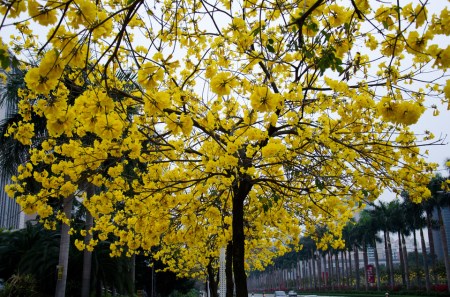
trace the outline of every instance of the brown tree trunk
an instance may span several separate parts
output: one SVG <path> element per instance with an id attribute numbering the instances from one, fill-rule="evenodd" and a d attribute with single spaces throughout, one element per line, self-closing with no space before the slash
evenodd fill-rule
<path id="1" fill-rule="evenodd" d="M 436 256 L 435 249 L 434 238 L 432 230 L 432 212 L 427 210 L 426 213 L 427 228 L 429 243 L 430 252 L 432 264 L 432 268 L 433 282 L 435 285 L 438 284 L 437 270 L 436 267 Z"/>
<path id="2" fill-rule="evenodd" d="M 426 250 L 426 246 L 423 232 L 422 228 L 419 229 L 421 240 L 421 244 L 423 260 L 424 266 L 423 265 L 425 275 L 426 285 L 426 289 L 427 293 L 430 293 L 431 289 L 431 284 L 429 271 L 428 264 L 427 254 Z"/>
<path id="3" fill-rule="evenodd" d="M 377 290 L 381 290 L 380 289 L 381 282 L 380 275 L 379 257 L 376 242 L 376 240 L 373 241 L 374 251 L 375 264 L 376 270 L 377 288 Z"/>
<path id="4" fill-rule="evenodd" d="M 409 268 L 408 259 L 408 255 L 406 247 L 405 238 L 404 234 L 401 234 L 402 245 L 403 249 L 403 258 L 404 268 L 406 279 L 406 286 L 408 290 L 410 289 L 410 285 Z"/>
<path id="5" fill-rule="evenodd" d="M 398 242 L 399 246 L 398 246 L 400 262 L 400 270 L 402 279 L 402 283 L 403 287 L 408 287 L 407 285 L 405 272 L 404 267 L 404 263 L 403 248 L 401 238 L 401 233 L 399 232 L 397 232 Z"/>
<path id="6" fill-rule="evenodd" d="M 55 293 L 55 297 L 64 297 L 65 295 L 67 278 L 68 264 L 69 253 L 70 241 L 70 236 L 69 232 L 70 230 L 70 226 L 62 222 L 61 227 L 61 232 L 60 243 L 59 258 L 57 270 L 57 280 Z M 73 200 L 74 199 L 73 195 L 68 196 L 70 197 L 64 198 L 63 205 L 63 211 L 67 219 L 71 220 L 71 215 Z"/>
<path id="7" fill-rule="evenodd" d="M 363 241 L 363 253 L 364 271 L 365 289 L 367 292 L 369 288 L 368 272 L 367 270 L 368 264 L 367 246 L 367 245 L 365 241 Z"/>
<path id="8" fill-rule="evenodd" d="M 318 252 L 317 261 L 318 278 L 318 289 L 322 288 L 323 284 L 322 274 L 322 270 L 321 257 L 320 252 Z"/>
<path id="9" fill-rule="evenodd" d="M 246 176 L 242 176 L 239 181 L 236 180 L 233 189 L 233 200 L 232 235 L 233 246 L 232 259 L 236 293 L 236 297 L 248 297 L 247 282 L 247 278 L 245 270 L 245 246 L 244 223 L 244 201 L 252 187 L 250 177 Z"/>
<path id="10" fill-rule="evenodd" d="M 231 241 L 227 243 L 226 252 L 225 266 L 226 284 L 226 297 L 233 297 L 234 293 L 234 283 L 233 279 L 232 262 L 232 258 L 233 246 Z"/>
<path id="11" fill-rule="evenodd" d="M 421 287 L 421 280 L 419 270 L 419 258 L 417 244 L 417 239 L 415 230 L 413 230 L 413 234 L 414 252 L 415 258 L 416 274 L 416 278 L 417 286 L 420 287 Z"/>
<path id="12" fill-rule="evenodd" d="M 352 263 L 352 255 L 351 250 L 348 251 L 348 255 L 349 271 L 349 283 L 352 283 L 353 274 Z"/>
<path id="13" fill-rule="evenodd" d="M 359 266 L 359 256 L 358 249 L 355 244 L 354 252 L 355 268 L 356 287 L 356 290 L 360 290 L 360 283 Z"/>
<path id="14" fill-rule="evenodd" d="M 213 267 L 212 266 L 211 259 L 207 266 L 208 279 L 209 287 L 210 297 L 218 297 L 218 283 L 215 277 L 216 272 L 215 274 Z"/>

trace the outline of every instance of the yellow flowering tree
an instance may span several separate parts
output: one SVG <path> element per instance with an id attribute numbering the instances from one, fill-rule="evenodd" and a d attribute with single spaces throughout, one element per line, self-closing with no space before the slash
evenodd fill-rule
<path id="1" fill-rule="evenodd" d="M 343 0 L 229 1 L 186 0 L 176 1 L 114 0 L 93 2 L 87 0 L 41 1 L 8 0 L 0 7 L 2 42 L 18 53 L 26 50 L 41 57 L 39 66 L 28 69 L 25 79 L 27 87 L 20 91 L 22 122 L 10 129 L 10 135 L 27 145 L 34 136 L 31 113 L 45 118 L 49 135 L 40 148 L 30 147 L 31 161 L 23 167 L 8 191 L 28 212 L 36 212 L 44 219 L 49 216 L 51 202 L 76 193 L 81 180 L 89 182 L 102 190 L 91 197 L 81 197 L 84 205 L 95 218 L 94 237 L 87 249 L 111 235 L 118 239 L 110 246 L 112 255 L 150 250 L 157 245 L 162 247 L 156 255 L 181 273 L 190 273 L 197 267 L 208 265 L 208 259 L 217 259 L 219 249 L 232 243 L 231 256 L 237 297 L 247 296 L 245 269 L 262 268 L 275 256 L 283 253 L 303 235 L 315 235 L 316 226 L 325 226 L 328 233 L 317 239 L 319 248 L 342 246 L 340 234 L 344 225 L 365 202 L 375 200 L 384 188 L 407 190 L 415 202 L 430 195 L 426 186 L 435 165 L 425 163 L 419 145 L 440 143 L 430 132 L 418 139 L 411 128 L 428 108 L 437 116 L 443 104 L 450 106 L 450 80 L 445 80 L 444 73 L 450 65 L 450 47 L 439 41 L 450 35 L 450 15 L 446 6 L 433 13 L 430 1 L 411 1 L 398 6 L 396 1 Z M 137 75 L 136 81 L 116 79 L 115 72 L 124 69 L 130 70 Z M 26 192 L 26 178 L 32 178 L 43 186 L 38 193 Z M 73 80 L 73 88 L 80 87 L 79 95 L 73 98 L 64 83 Z M 6 61 L 4 49 L 0 54 L 0 61 Z M 67 221 L 62 212 L 57 219 Z"/>

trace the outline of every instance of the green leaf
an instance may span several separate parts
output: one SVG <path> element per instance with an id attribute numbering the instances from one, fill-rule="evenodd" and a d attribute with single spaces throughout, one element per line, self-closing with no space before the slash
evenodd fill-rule
<path id="1" fill-rule="evenodd" d="M 274 40 L 270 38 L 268 40 L 269 44 L 273 44 L 274 42 Z"/>
<path id="2" fill-rule="evenodd" d="M 0 64 L 1 68 L 5 69 L 9 67 L 10 63 L 10 58 L 8 54 L 5 50 L 1 49 L 0 50 Z"/>
<path id="3" fill-rule="evenodd" d="M 389 27 L 387 22 L 386 21 L 382 21 L 382 24 L 385 30 L 386 29 L 387 31 L 388 27 Z"/>
<path id="4" fill-rule="evenodd" d="M 315 183 L 317 187 L 319 190 L 323 190 L 324 189 L 324 185 L 322 181 L 320 181 L 320 180 L 317 176 L 315 179 Z"/>
<path id="5" fill-rule="evenodd" d="M 260 25 L 259 27 L 258 27 L 251 32 L 251 35 L 255 36 L 255 37 L 260 33 L 262 28 L 261 27 Z"/>
<path id="6" fill-rule="evenodd" d="M 273 45 L 268 44 L 267 46 L 266 44 L 266 48 L 267 48 L 269 52 L 274 53 L 275 53 L 275 49 L 271 46 Z"/>

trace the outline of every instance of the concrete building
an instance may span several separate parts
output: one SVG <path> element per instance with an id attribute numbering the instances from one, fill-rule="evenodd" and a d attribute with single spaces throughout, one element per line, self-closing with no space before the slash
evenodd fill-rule
<path id="1" fill-rule="evenodd" d="M 10 182 L 9 179 L 0 179 L 0 228 L 5 229 L 14 229 L 23 228 L 25 224 L 25 216 L 21 210 L 19 205 L 12 199 L 8 197 L 5 191 L 5 186 Z M 8 107 L 4 105 L 0 107 L 0 122 L 5 118 Z M 4 85 L 0 83 L 0 95 L 4 89 Z M 0 167 L 0 172 L 2 169 Z"/>
<path id="2" fill-rule="evenodd" d="M 438 260 L 443 260 L 444 255 L 443 248 L 441 242 L 441 235 L 439 230 L 433 230 L 433 236 L 435 244 L 435 250 L 436 256 Z M 446 232 L 446 239 L 448 247 L 450 247 L 450 208 L 446 207 L 442 209 L 442 211 L 443 221 Z M 436 208 L 433 213 L 433 218 L 438 221 L 438 216 Z M 450 250 L 449 253 L 450 255 Z"/>

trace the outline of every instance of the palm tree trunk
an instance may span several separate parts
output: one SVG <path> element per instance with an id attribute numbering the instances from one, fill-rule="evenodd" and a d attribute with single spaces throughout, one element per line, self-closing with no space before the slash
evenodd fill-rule
<path id="1" fill-rule="evenodd" d="M 448 292 L 450 292 L 450 266 L 449 258 L 447 241 L 446 232 L 443 221 L 441 206 L 437 206 L 439 222 L 441 239 L 443 249 L 444 259 L 445 268 L 446 270 L 447 284 L 449 284 L 447 287 L 448 288 Z"/>
<path id="2" fill-rule="evenodd" d="M 389 255 L 388 240 L 387 232 L 388 231 L 384 230 L 384 239 L 385 257 L 385 263 L 388 275 L 389 286 L 392 287 L 391 278 L 392 273 L 393 275 L 393 271 L 391 271 L 390 261 L 389 259 L 390 253 Z"/>
<path id="3" fill-rule="evenodd" d="M 368 264 L 367 245 L 365 241 L 364 239 L 363 244 L 363 253 L 364 271 L 365 289 L 367 292 L 369 288 L 368 273 L 367 269 L 368 265 Z"/>
<path id="4" fill-rule="evenodd" d="M 352 283 L 353 274 L 352 267 L 352 256 L 351 251 L 349 248 L 348 255 L 349 271 L 349 284 Z"/>
<path id="5" fill-rule="evenodd" d="M 313 287 L 313 279 L 312 266 L 311 262 L 313 261 L 310 259 L 308 259 L 309 271 L 309 288 L 312 289 Z"/>
<path id="6" fill-rule="evenodd" d="M 332 254 L 330 250 L 328 253 L 329 272 L 330 286 L 331 284 L 331 290 L 334 290 L 334 284 L 335 286 L 334 277 L 334 272 L 332 258 Z"/>
<path id="7" fill-rule="evenodd" d="M 311 256 L 313 276 L 314 289 L 317 289 L 317 284 L 316 271 L 316 267 L 315 263 L 316 263 L 315 259 L 314 250 L 311 249 Z"/>
<path id="8" fill-rule="evenodd" d="M 320 252 L 318 252 L 317 259 L 318 278 L 318 287 L 319 291 L 321 289 L 323 285 L 322 272 L 321 256 Z"/>
<path id="9" fill-rule="evenodd" d="M 374 250 L 374 254 L 375 262 L 376 272 L 377 286 L 377 290 L 380 290 L 381 282 L 380 276 L 380 272 L 379 257 L 376 242 L 375 238 L 373 242 Z"/>
<path id="10" fill-rule="evenodd" d="M 390 279 L 391 287 L 394 288 L 395 284 L 394 270 L 393 261 L 392 245 L 391 244 L 389 232 L 387 232 L 388 249 L 389 257 L 389 268 L 391 272 L 390 277 Z"/>
<path id="11" fill-rule="evenodd" d="M 426 248 L 424 236 L 422 227 L 419 230 L 421 239 L 422 255 L 423 257 L 424 269 L 426 284 L 426 290 L 428 294 L 431 290 L 430 273 L 429 275 L 428 262 Z"/>
<path id="12" fill-rule="evenodd" d="M 357 246 L 355 244 L 354 252 L 355 266 L 355 270 L 356 286 L 356 290 L 360 290 L 360 284 L 359 267 L 359 255 Z"/>
<path id="13" fill-rule="evenodd" d="M 397 238 L 399 246 L 398 245 L 399 252 L 400 264 L 400 268 L 402 279 L 402 283 L 403 287 L 408 287 L 406 280 L 406 276 L 404 266 L 405 268 L 405 264 L 403 252 L 403 247 L 401 237 L 401 233 L 399 230 L 397 233 Z"/>
<path id="14" fill-rule="evenodd" d="M 406 284 L 408 290 L 410 287 L 409 269 L 408 259 L 408 255 L 405 242 L 405 237 L 403 233 L 401 236 L 403 248 L 403 259 L 404 267 L 406 278 Z"/>
<path id="15" fill-rule="evenodd" d="M 336 268 L 336 279 L 337 289 L 339 289 L 339 287 L 341 284 L 341 268 L 339 264 L 339 252 L 337 252 L 335 256 Z"/>
<path id="16" fill-rule="evenodd" d="M 346 281 L 345 283 L 347 288 L 349 288 L 349 283 L 350 285 L 349 278 L 349 265 L 347 257 L 347 253 L 345 249 L 343 252 L 343 259 L 345 267 L 345 275 Z"/>
<path id="17" fill-rule="evenodd" d="M 438 284 L 437 272 L 436 265 L 436 255 L 435 251 L 434 238 L 432 230 L 432 212 L 428 210 L 427 209 L 426 214 L 427 228 L 429 243 L 430 252 L 432 264 L 432 268 L 433 282 L 434 284 Z"/>
<path id="18" fill-rule="evenodd" d="M 342 274 L 342 278 L 341 276 L 342 282 L 342 288 L 344 288 L 346 284 L 345 285 L 346 273 L 346 267 L 345 252 L 343 249 L 340 254 L 341 254 L 341 258 Z"/>
<path id="19" fill-rule="evenodd" d="M 414 252 L 415 258 L 416 274 L 416 278 L 417 286 L 419 287 L 421 286 L 421 282 L 419 270 L 419 260 L 417 243 L 417 239 L 415 230 L 413 230 L 413 234 Z"/>
<path id="20" fill-rule="evenodd" d="M 69 230 L 70 232 L 70 226 L 62 222 L 61 227 L 61 231 L 60 246 L 58 266 L 57 268 L 58 274 L 55 293 L 55 297 L 65 297 L 66 284 L 67 280 L 68 262 L 69 257 L 70 237 Z M 63 206 L 63 211 L 67 219 L 70 220 L 71 216 L 72 206 L 74 197 L 75 196 L 71 195 L 64 199 Z"/>

